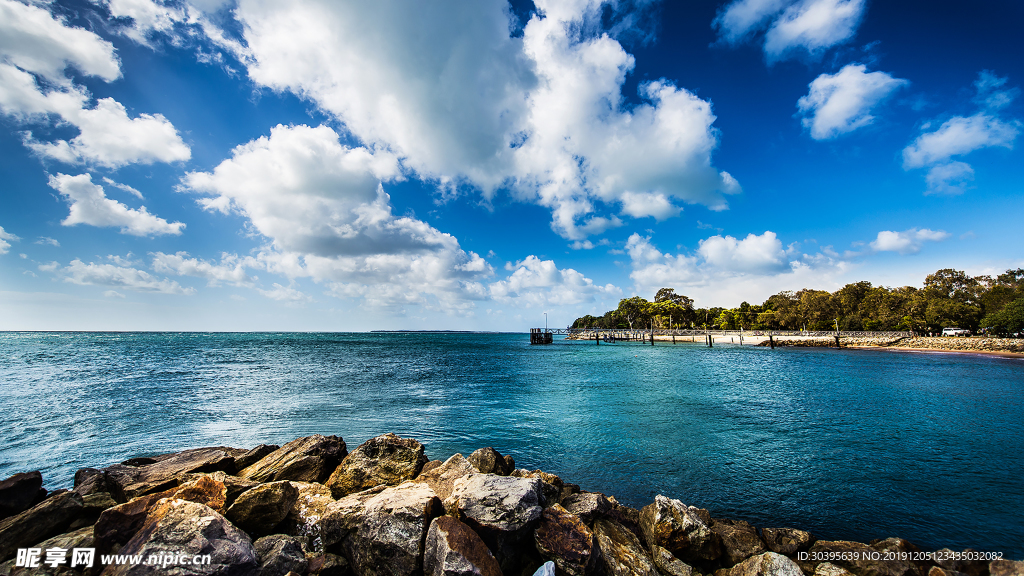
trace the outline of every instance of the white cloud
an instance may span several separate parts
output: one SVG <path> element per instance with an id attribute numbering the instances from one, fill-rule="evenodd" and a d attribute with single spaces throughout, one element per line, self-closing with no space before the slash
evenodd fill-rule
<path id="1" fill-rule="evenodd" d="M 56 239 L 48 237 L 39 237 L 34 243 L 38 245 L 51 246 L 56 247 L 60 247 L 60 243 Z"/>
<path id="2" fill-rule="evenodd" d="M 293 304 L 298 304 L 312 302 L 313 298 L 294 288 L 283 286 L 275 282 L 272 290 L 266 290 L 258 289 L 259 293 L 268 298 Z"/>
<path id="3" fill-rule="evenodd" d="M 173 5 L 149 0 L 107 0 L 106 5 L 113 18 L 130 19 L 131 23 L 122 29 L 122 33 L 132 39 L 142 44 L 148 44 L 150 36 L 159 33 L 170 34 L 178 23 L 186 22 L 189 16 L 186 7 Z"/>
<path id="4" fill-rule="evenodd" d="M 167 279 L 159 279 L 144 271 L 129 267 L 107 264 L 85 263 L 76 258 L 68 266 L 61 268 L 55 263 L 40 266 L 39 270 L 57 272 L 66 282 L 81 285 L 92 285 L 119 288 L 140 292 L 190 295 L 196 293 L 194 288 L 184 288 L 174 281 Z"/>
<path id="5" fill-rule="evenodd" d="M 27 4 L 14 0 L 0 0 L 0 53 L 7 62 L 23 70 L 37 74 L 53 84 L 69 84 L 70 80 L 65 75 L 65 70 L 70 64 L 86 75 L 96 76 L 108 82 L 120 78 L 120 66 L 112 45 L 95 34 L 84 29 L 67 26 L 52 16 L 49 11 L 37 5 Z"/>
<path id="6" fill-rule="evenodd" d="M 497 302 L 523 307 L 576 305 L 591 302 L 602 296 L 621 294 L 621 290 L 611 284 L 603 286 L 595 285 L 592 280 L 573 269 L 559 269 L 552 260 L 541 260 L 535 256 L 531 255 L 514 265 L 512 273 L 505 279 L 489 284 L 488 289 L 491 296 Z"/>
<path id="7" fill-rule="evenodd" d="M 116 188 L 124 191 L 140 199 L 144 199 L 142 193 L 138 190 L 128 185 L 124 184 L 118 183 L 107 177 L 103 177 L 104 182 Z"/>
<path id="8" fill-rule="evenodd" d="M 958 195 L 965 192 L 969 184 L 974 178 L 974 170 L 969 164 L 957 161 L 944 163 L 932 167 L 926 176 L 927 189 L 925 194 L 951 195 Z"/>
<path id="9" fill-rule="evenodd" d="M 903 254 L 911 254 L 919 252 L 924 242 L 931 241 L 935 242 L 944 240 L 950 236 L 948 232 L 925 229 L 912 228 L 903 232 L 885 231 L 880 231 L 876 239 L 869 244 L 872 250 L 879 252 L 888 251 Z"/>
<path id="10" fill-rule="evenodd" d="M 104 292 L 104 296 L 112 298 L 116 298 L 123 299 L 127 297 L 125 295 L 114 290 L 108 290 Z"/>
<path id="11" fill-rule="evenodd" d="M 59 174 L 49 178 L 49 185 L 60 192 L 70 206 L 70 214 L 61 224 L 68 226 L 83 224 L 101 227 L 120 227 L 122 233 L 138 236 L 165 235 L 179 235 L 186 224 L 179 222 L 170 223 L 148 212 L 145 207 L 134 209 L 112 199 L 107 198 L 102 186 L 93 183 L 90 174 L 83 174 L 76 176 Z"/>
<path id="12" fill-rule="evenodd" d="M 767 231 L 761 235 L 750 234 L 741 241 L 733 237 L 717 235 L 700 241 L 698 252 L 707 264 L 722 270 L 743 273 L 765 273 L 783 271 L 789 268 L 786 251 L 774 232 Z"/>
<path id="13" fill-rule="evenodd" d="M 0 255 L 8 253 L 11 245 L 10 242 L 19 240 L 21 239 L 17 236 L 4 230 L 3 227 L 0 227 Z"/>
<path id="14" fill-rule="evenodd" d="M 711 166 L 711 155 L 717 143 L 710 103 L 662 80 L 642 85 L 643 103 L 628 111 L 622 107 L 621 88 L 634 60 L 613 38 L 581 32 L 583 19 L 600 13 L 597 0 L 569 4 L 540 1 L 521 38 L 510 37 L 507 3 L 501 0 L 479 0 L 440 17 L 430 4 L 345 3 L 311 0 L 282 3 L 242 0 L 235 11 L 248 48 L 237 55 L 246 62 L 250 77 L 259 84 L 306 97 L 334 116 L 367 148 L 393 151 L 405 169 L 448 189 L 466 185 L 478 188 L 488 199 L 499 187 L 508 187 L 520 198 L 551 209 L 554 229 L 569 240 L 581 240 L 618 223 L 609 210 L 623 204 L 624 194 L 652 195 L 724 209 L 724 195 L 740 191 L 736 181 Z M 661 206 L 655 215 L 669 213 Z"/>
<path id="15" fill-rule="evenodd" d="M 853 37 L 863 17 L 866 6 L 865 0 L 735 0 L 719 12 L 713 24 L 722 43 L 737 44 L 754 37 L 758 32 L 767 28 L 764 38 L 764 52 L 769 62 L 774 62 L 800 52 L 814 56 L 831 47 L 846 42 Z"/>
<path id="16" fill-rule="evenodd" d="M 890 74 L 883 72 L 868 72 L 863 64 L 848 64 L 835 74 L 822 74 L 809 84 L 809 93 L 798 100 L 798 110 L 804 117 L 802 121 L 804 127 L 808 128 L 813 138 L 819 140 L 834 138 L 872 123 L 875 119 L 870 113 L 874 107 L 896 90 L 908 84 L 906 80 L 893 78 Z"/>
<path id="17" fill-rule="evenodd" d="M 226 282 L 238 286 L 252 286 L 256 279 L 245 273 L 246 262 L 236 255 L 225 253 L 221 254 L 221 262 L 217 264 L 195 258 L 190 258 L 188 253 L 182 251 L 175 254 L 167 254 L 160 252 L 153 253 L 152 269 L 159 273 L 192 276 L 206 279 L 209 286 L 217 286 L 221 282 Z"/>
<path id="18" fill-rule="evenodd" d="M 1012 149 L 1015 140 L 1020 131 L 1018 122 L 1006 122 L 983 111 L 969 117 L 957 116 L 949 119 L 936 130 L 922 134 L 903 151 L 903 162 L 905 169 L 918 168 L 932 164 L 945 161 L 954 156 L 964 155 L 979 149 L 996 146 Z"/>

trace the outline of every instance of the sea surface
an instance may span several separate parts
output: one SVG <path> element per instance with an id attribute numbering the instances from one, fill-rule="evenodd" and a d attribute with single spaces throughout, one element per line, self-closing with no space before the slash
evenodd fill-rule
<path id="1" fill-rule="evenodd" d="M 0 333 L 0 479 L 21 471 L 41 470 L 47 488 L 70 487 L 75 469 L 108 465 L 133 457 L 217 445 L 248 448 L 261 443 L 280 444 L 313 433 L 342 436 L 350 448 L 387 431 L 420 440 L 433 460 L 489 445 L 514 457 L 519 467 L 546 470 L 586 489 L 614 495 L 619 501 L 640 508 L 660 493 L 709 510 L 714 516 L 747 520 L 759 527 L 791 526 L 810 530 L 819 538 L 863 541 L 899 535 L 925 549 L 970 547 L 1024 560 L 1024 360 L 965 355 L 821 349 L 788 349 L 690 344 L 605 344 L 560 340 L 548 346 L 530 346 L 528 334 L 397 333 Z"/>

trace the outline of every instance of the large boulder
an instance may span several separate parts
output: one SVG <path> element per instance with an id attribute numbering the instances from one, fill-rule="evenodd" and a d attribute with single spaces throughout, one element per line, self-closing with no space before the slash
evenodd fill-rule
<path id="1" fill-rule="evenodd" d="M 425 538 L 432 520 L 443 512 L 441 503 L 430 487 L 422 483 L 407 482 L 395 487 L 381 486 L 344 497 L 329 505 L 320 523 L 320 537 L 325 548 L 330 551 L 341 548 L 356 573 L 362 576 L 410 576 L 421 572 Z"/>
<path id="2" fill-rule="evenodd" d="M 235 457 L 236 470 L 242 470 L 254 464 L 275 451 L 280 448 L 278 445 L 261 444 Z"/>
<path id="3" fill-rule="evenodd" d="M 998 560 L 994 560 L 989 563 L 989 570 L 990 576 L 1024 576 L 1024 561 Z"/>
<path id="4" fill-rule="evenodd" d="M 468 525 L 479 534 L 497 558 L 504 572 L 510 572 L 519 567 L 523 559 L 517 550 L 521 541 L 527 538 L 541 516 L 542 508 L 541 480 L 537 478 L 519 478 L 486 474 L 471 474 L 455 481 L 451 496 L 444 502 L 448 512 Z"/>
<path id="5" fill-rule="evenodd" d="M 84 468 L 76 471 L 74 478 L 74 484 L 73 491 L 85 497 L 90 494 L 99 493 L 108 493 L 117 503 L 125 503 L 127 499 L 120 485 L 110 474 L 106 469 Z"/>
<path id="6" fill-rule="evenodd" d="M 544 506 L 549 506 L 560 503 L 563 488 L 565 486 L 561 478 L 556 475 L 544 472 L 540 470 L 529 471 L 524 469 L 516 469 L 509 474 L 512 476 L 522 478 L 539 478 L 542 482 L 542 494 L 544 497 Z"/>
<path id="7" fill-rule="evenodd" d="M 172 556 L 183 557 L 190 562 L 196 555 L 210 555 L 210 563 L 153 565 L 145 563 L 107 566 L 103 576 L 256 576 L 258 567 L 256 552 L 249 537 L 208 506 L 174 498 L 168 498 L 157 504 L 151 511 L 142 527 L 120 551 L 121 555 L 140 555 L 145 558 L 155 555 L 166 558 Z"/>
<path id="8" fill-rule="evenodd" d="M 597 554 L 593 533 L 580 518 L 571 513 L 558 503 L 542 511 L 540 522 L 534 532 L 534 541 L 537 549 L 542 557 L 555 563 L 560 573 L 572 576 L 582 576 L 592 569 L 596 562 Z"/>
<path id="9" fill-rule="evenodd" d="M 278 531 L 297 537 L 306 552 L 321 553 L 325 550 L 319 532 L 319 522 L 326 512 L 329 505 L 335 502 L 330 489 L 321 484 L 291 481 L 291 485 L 296 489 L 297 495 L 294 505 L 284 521 L 278 525 Z"/>
<path id="10" fill-rule="evenodd" d="M 444 462 L 427 470 L 425 465 L 423 470 L 413 481 L 425 483 L 430 486 L 438 497 L 443 501 L 449 498 L 453 489 L 455 481 L 478 471 L 462 455 L 457 453 Z"/>
<path id="11" fill-rule="evenodd" d="M 28 509 L 32 506 L 42 486 L 42 477 L 39 471 L 23 473 L 18 473 L 0 482 L 0 519 L 15 515 Z"/>
<path id="12" fill-rule="evenodd" d="M 298 541 L 293 537 L 281 534 L 276 534 L 260 538 L 254 543 L 254 547 L 259 565 L 258 570 L 258 576 L 283 576 L 293 571 L 300 574 L 306 573 L 309 563 Z"/>
<path id="13" fill-rule="evenodd" d="M 804 573 L 813 574 L 821 561 L 813 558 L 828 558 L 830 563 L 851 572 L 857 576 L 921 576 L 921 571 L 916 565 L 907 560 L 892 559 L 882 560 L 878 550 L 865 544 L 847 541 L 829 541 L 819 540 L 812 545 L 808 552 L 810 560 L 797 560 Z"/>
<path id="14" fill-rule="evenodd" d="M 369 439 L 346 456 L 339 466 L 334 470 L 325 484 L 332 490 L 333 495 L 337 498 L 381 485 L 393 486 L 415 478 L 427 461 L 424 446 L 413 439 L 404 439 L 391 433 Z"/>
<path id="15" fill-rule="evenodd" d="M 159 492 L 178 486 L 178 476 L 186 473 L 224 471 L 230 473 L 235 471 L 234 454 L 239 452 L 235 449 L 220 447 L 192 449 L 177 453 L 156 457 L 157 461 L 140 467 L 117 465 L 106 468 L 107 480 L 116 482 L 127 499 L 151 493 Z"/>
<path id="16" fill-rule="evenodd" d="M 973 549 L 966 549 L 961 553 L 956 552 L 948 548 L 944 548 L 936 551 L 934 563 L 947 572 L 955 572 L 964 574 L 967 576 L 989 576 L 990 563 L 980 559 L 973 559 L 981 556 L 973 553 Z"/>
<path id="17" fill-rule="evenodd" d="M 596 519 L 607 515 L 613 508 L 611 501 L 602 494 L 591 492 L 578 492 L 580 493 L 570 495 L 565 498 L 562 503 L 566 510 L 578 516 L 582 520 L 587 523 L 591 523 Z"/>
<path id="18" fill-rule="evenodd" d="M 658 495 L 653 503 L 641 509 L 639 517 L 640 528 L 648 546 L 660 546 L 668 550 L 677 557 L 689 563 L 713 560 L 720 556 L 721 550 L 718 537 L 694 509 L 677 500 Z"/>
<path id="19" fill-rule="evenodd" d="M 712 520 L 711 530 L 717 534 L 721 542 L 723 561 L 729 566 L 737 564 L 752 556 L 761 554 L 767 551 L 765 546 L 754 527 L 745 521 L 733 520 Z"/>
<path id="20" fill-rule="evenodd" d="M 191 498 L 183 498 L 192 501 L 203 503 L 212 507 L 221 513 L 233 504 L 237 497 L 246 491 L 261 484 L 258 482 L 242 479 L 236 476 L 220 471 L 211 473 L 192 473 L 183 475 L 178 478 L 179 486 L 184 486 L 200 480 L 203 478 L 207 478 L 224 487 L 224 501 L 219 508 L 215 506 L 213 500 L 207 501 L 195 500 Z"/>
<path id="21" fill-rule="evenodd" d="M 88 574 L 97 574 L 102 568 L 99 557 L 94 557 L 93 566 L 89 567 L 84 563 L 76 563 L 75 567 L 71 569 L 72 556 L 71 551 L 75 548 L 89 548 L 93 547 L 92 527 L 86 527 L 56 536 L 39 543 L 34 543 L 31 547 L 40 549 L 39 565 L 35 567 L 16 567 L 16 559 L 0 565 L 0 576 L 80 576 L 84 572 Z M 60 548 L 68 551 L 66 558 L 66 564 L 54 567 L 46 564 L 46 549 Z"/>
<path id="22" fill-rule="evenodd" d="M 751 557 L 733 567 L 729 572 L 729 576 L 804 576 L 799 566 L 790 559 L 774 552 L 765 552 L 765 553 Z"/>
<path id="23" fill-rule="evenodd" d="M 492 447 L 486 447 L 475 450 L 468 458 L 469 463 L 481 473 L 501 475 L 508 475 L 515 469 L 514 465 L 509 467 L 505 457 Z"/>
<path id="24" fill-rule="evenodd" d="M 594 532 L 600 552 L 600 562 L 607 576 L 658 576 L 658 572 L 655 564 L 646 552 L 637 536 L 618 522 L 608 519 L 600 519 L 594 522 Z"/>
<path id="25" fill-rule="evenodd" d="M 810 532 L 800 530 L 791 528 L 764 528 L 761 532 L 765 543 L 770 551 L 787 556 L 791 556 L 801 551 L 805 551 L 814 543 L 815 539 Z"/>
<path id="26" fill-rule="evenodd" d="M 13 557 L 18 548 L 29 546 L 61 533 L 82 513 L 84 502 L 81 496 L 73 492 L 65 492 L 46 499 L 42 502 L 16 515 L 0 520 L 0 562 Z"/>
<path id="27" fill-rule="evenodd" d="M 241 494 L 227 511 L 225 515 L 232 523 L 241 528 L 251 535 L 264 535 L 273 533 L 276 526 L 284 520 L 291 511 L 297 499 L 298 491 L 289 481 L 277 481 L 257 486 Z"/>
<path id="28" fill-rule="evenodd" d="M 309 576 L 351 576 L 350 566 L 347 560 L 342 556 L 335 554 L 327 553 L 307 555 Z"/>
<path id="29" fill-rule="evenodd" d="M 481 538 L 465 524 L 450 516 L 441 516 L 432 521 L 426 537 L 423 560 L 423 576 L 502 576 L 499 564 Z"/>
<path id="30" fill-rule="evenodd" d="M 327 437 L 317 434 L 310 436 L 296 439 L 275 450 L 255 463 L 239 471 L 237 475 L 241 478 L 259 482 L 266 482 L 286 480 L 306 482 L 323 482 L 347 454 L 347 448 L 342 438 L 335 436 Z"/>
<path id="31" fill-rule="evenodd" d="M 671 552 L 659 546 L 651 546 L 651 555 L 657 569 L 663 574 L 667 576 L 694 576 L 694 569 L 689 565 L 676 558 Z"/>

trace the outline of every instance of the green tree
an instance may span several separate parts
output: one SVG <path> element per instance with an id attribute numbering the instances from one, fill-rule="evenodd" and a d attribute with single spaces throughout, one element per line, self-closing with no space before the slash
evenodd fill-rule
<path id="1" fill-rule="evenodd" d="M 991 328 L 994 333 L 1005 336 L 1006 335 L 1024 333 L 1024 296 L 1013 301 L 1004 307 L 1001 311 L 985 316 L 980 324 L 985 327 Z"/>
<path id="2" fill-rule="evenodd" d="M 634 329 L 634 324 L 644 327 L 650 322 L 653 310 L 652 303 L 641 297 L 636 296 L 620 300 L 616 313 L 628 323 L 630 329 Z"/>

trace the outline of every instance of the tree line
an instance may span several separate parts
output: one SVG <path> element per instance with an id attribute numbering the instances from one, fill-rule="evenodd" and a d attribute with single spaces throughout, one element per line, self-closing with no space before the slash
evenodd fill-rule
<path id="1" fill-rule="evenodd" d="M 651 302 L 639 296 L 621 299 L 617 308 L 599 316 L 587 315 L 576 319 L 571 328 L 609 328 L 624 329 L 673 328 L 781 330 L 908 331 L 920 333 L 938 332 L 947 327 L 955 327 L 1005 336 L 1024 332 L 1024 267 L 994 277 L 985 275 L 973 277 L 956 269 L 943 269 L 927 276 L 922 288 L 906 286 L 897 288 L 877 287 L 866 281 L 851 283 L 834 292 L 809 289 L 779 292 L 760 304 L 742 303 L 736 308 L 695 308 L 693 300 L 671 288 L 661 288 Z"/>

